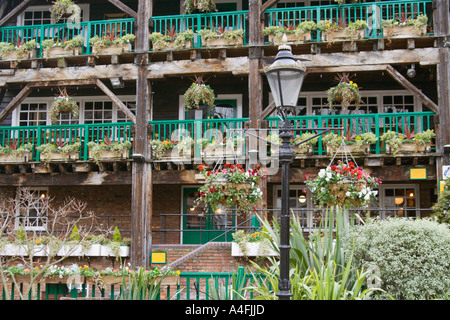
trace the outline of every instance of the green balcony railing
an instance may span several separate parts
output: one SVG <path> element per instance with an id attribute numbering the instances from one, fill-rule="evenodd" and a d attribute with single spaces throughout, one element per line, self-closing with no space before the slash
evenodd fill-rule
<path id="1" fill-rule="evenodd" d="M 408 113 L 392 113 L 370 114 L 361 114 L 318 116 L 302 116 L 289 118 L 293 123 L 294 128 L 299 129 L 307 129 L 312 130 L 316 128 L 335 128 L 340 127 L 345 132 L 350 131 L 352 135 L 359 135 L 368 132 L 374 133 L 378 138 L 382 136 L 386 131 L 391 130 L 403 134 L 410 132 L 419 133 L 434 128 L 434 123 L 433 118 L 435 114 L 432 112 L 410 112 Z M 274 130 L 278 130 L 282 124 L 279 118 L 272 117 L 267 119 L 269 124 L 268 127 Z M 326 150 L 322 142 L 322 136 L 319 136 L 318 144 L 313 152 L 318 155 L 326 155 Z M 378 139 L 377 143 L 371 147 L 371 152 L 377 154 L 386 151 L 382 142 Z M 301 131 L 296 131 L 295 135 L 301 134 Z M 335 133 L 341 134 L 339 131 Z"/>
<path id="2" fill-rule="evenodd" d="M 428 25 L 430 30 L 433 24 L 432 0 L 394 0 L 388 1 L 314 6 L 287 8 L 268 9 L 265 13 L 265 26 L 295 27 L 301 22 L 307 20 L 317 22 L 326 18 L 346 25 L 355 20 L 366 20 L 369 25 L 365 34 L 365 38 L 372 38 L 383 37 L 383 31 L 381 27 L 382 19 L 416 18 L 420 13 L 428 16 Z M 42 41 L 46 39 L 54 39 L 60 42 L 68 41 L 79 35 L 84 36 L 84 46 L 81 54 L 91 54 L 93 50 L 88 40 L 95 36 L 123 35 L 135 32 L 135 22 L 133 18 L 123 19 L 81 22 L 79 28 L 69 27 L 65 24 L 54 24 L 23 26 L 12 26 L 0 28 L 0 42 L 16 43 L 20 40 L 27 41 L 34 39 L 39 43 L 38 58 L 42 55 Z M 194 42 L 194 47 L 202 47 L 201 39 L 197 32 L 204 28 L 220 28 L 228 30 L 244 29 L 244 45 L 248 44 L 248 10 L 237 11 L 163 16 L 152 16 L 154 31 L 166 34 L 170 31 L 182 32 L 189 29 L 197 33 Z M 320 31 L 313 33 L 312 41 L 321 41 Z"/>
<path id="3" fill-rule="evenodd" d="M 132 141 L 131 130 L 133 123 L 129 122 L 123 122 L 119 123 L 86 124 L 74 125 L 29 126 L 5 127 L 0 127 L 0 145 L 4 147 L 7 146 L 16 145 L 17 148 L 30 143 L 33 145 L 33 160 L 40 161 L 40 156 L 36 148 L 42 145 L 50 143 L 55 144 L 57 142 L 76 143 L 80 143 L 80 159 L 84 160 L 88 160 L 88 143 L 92 141 L 99 143 L 103 142 L 107 139 L 112 142 Z"/>
<path id="4" fill-rule="evenodd" d="M 77 142 L 81 143 L 80 160 L 88 160 L 88 145 L 89 141 L 102 142 L 107 138 L 111 141 L 132 141 L 132 129 L 133 123 L 129 122 L 113 123 L 70 125 L 8 127 L 0 127 L 0 146 L 4 147 L 15 144 L 17 148 L 30 142 L 34 147 L 33 160 L 40 161 L 39 152 L 35 149 L 41 145 L 58 141 Z M 302 116 L 288 118 L 293 122 L 294 128 L 306 131 L 321 128 L 332 128 L 339 127 L 354 136 L 369 132 L 373 132 L 378 138 L 389 129 L 405 135 L 409 132 L 418 133 L 434 128 L 434 112 L 409 112 L 407 113 L 359 114 L 342 115 Z M 218 142 L 225 141 L 235 138 L 246 138 L 244 131 L 248 118 L 234 118 L 232 119 L 175 120 L 150 121 L 149 123 L 152 127 L 152 134 L 151 139 L 179 141 L 186 137 L 192 138 L 195 142 L 202 138 L 213 139 Z M 279 129 L 281 120 L 275 117 L 265 118 L 268 122 L 268 128 L 274 131 Z M 386 151 L 382 142 L 378 140 L 371 148 L 372 154 L 379 154 Z M 319 136 L 319 142 L 313 151 L 317 155 L 325 155 L 326 151 L 322 142 L 322 136 Z M 302 131 L 295 131 L 296 136 Z"/>
<path id="5" fill-rule="evenodd" d="M 117 35 L 121 36 L 129 33 L 134 34 L 134 18 L 124 19 L 81 22 L 78 28 L 63 23 L 57 24 L 34 25 L 28 26 L 12 26 L 0 28 L 0 42 L 7 42 L 15 44 L 19 41 L 27 42 L 34 39 L 39 45 L 38 57 L 42 57 L 42 41 L 48 39 L 52 39 L 61 43 L 72 39 L 80 35 L 84 38 L 84 45 L 82 49 L 82 54 L 92 54 L 92 48 L 89 39 L 95 36 L 104 37 L 104 36 Z"/>
<path id="6" fill-rule="evenodd" d="M 391 1 L 358 3 L 337 5 L 326 5 L 303 7 L 270 9 L 266 10 L 266 26 L 292 27 L 294 28 L 304 21 L 312 21 L 316 22 L 329 19 L 344 26 L 357 20 L 365 20 L 368 24 L 365 37 L 372 38 L 383 37 L 383 31 L 380 24 L 382 20 L 409 18 L 415 18 L 421 14 L 427 15 L 429 19 L 428 25 L 432 27 L 432 0 L 395 0 Z M 313 34 L 312 41 L 321 41 L 320 31 Z"/>
<path id="7" fill-rule="evenodd" d="M 153 134 L 152 139 L 178 141 L 187 136 L 195 140 L 203 138 L 214 139 L 217 141 L 221 141 L 223 139 L 229 139 L 243 136 L 243 129 L 245 128 L 245 124 L 248 120 L 248 118 L 229 118 L 225 119 L 213 119 L 191 120 L 170 120 L 152 121 L 148 122 L 153 126 Z"/>

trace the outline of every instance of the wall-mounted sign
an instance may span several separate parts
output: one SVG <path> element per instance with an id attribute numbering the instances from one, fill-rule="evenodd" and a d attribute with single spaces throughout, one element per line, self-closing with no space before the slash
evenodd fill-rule
<path id="1" fill-rule="evenodd" d="M 410 168 L 410 180 L 426 180 L 427 178 L 427 168 Z"/>
<path id="2" fill-rule="evenodd" d="M 150 263 L 153 264 L 166 264 L 167 262 L 167 252 L 160 252 L 155 251 L 150 253 Z"/>

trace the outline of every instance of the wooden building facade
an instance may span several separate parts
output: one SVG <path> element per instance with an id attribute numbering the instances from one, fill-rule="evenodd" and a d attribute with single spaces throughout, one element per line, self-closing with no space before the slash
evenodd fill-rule
<path id="1" fill-rule="evenodd" d="M 307 74 L 292 118 L 295 128 L 315 128 L 338 125 L 344 127 L 345 135 L 350 139 L 370 131 L 379 138 L 390 129 L 409 137 L 432 129 L 436 136 L 429 147 L 407 153 L 393 152 L 379 139 L 369 146 L 369 152 L 353 155 L 358 165 L 370 170 L 384 181 L 379 190 L 379 200 L 371 209 L 371 215 L 421 217 L 429 215 L 432 204 L 436 201 L 449 159 L 445 146 L 450 144 L 449 0 L 345 1 L 341 3 L 331 0 L 215 0 L 216 12 L 186 12 L 183 0 L 116 0 L 74 1 L 81 10 L 81 22 L 73 26 L 70 15 L 52 24 L 50 12 L 51 2 L 42 0 L 0 0 L 0 41 L 18 45 L 34 40 L 37 45 L 34 53 L 19 57 L 2 56 L 0 63 L 0 147 L 32 145 L 31 153 L 19 159 L 0 160 L 0 192 L 3 197 L 16 197 L 20 188 L 27 187 L 60 199 L 70 196 L 86 201 L 106 225 L 118 226 L 124 235 L 131 238 L 131 260 L 134 265 L 149 265 L 151 252 L 167 245 L 200 245 L 210 241 L 230 241 L 230 233 L 223 237 L 222 232 L 246 220 L 232 215 L 198 215 L 193 206 L 197 191 L 202 182 L 198 169 L 199 163 L 215 166 L 220 157 L 206 156 L 196 143 L 183 159 L 156 157 L 156 141 L 179 142 L 189 136 L 195 143 L 212 129 L 215 133 L 214 139 L 237 137 L 244 138 L 243 154 L 225 159 L 248 165 L 265 165 L 262 149 L 255 158 L 247 130 L 266 134 L 277 129 L 279 123 L 263 68 L 272 63 L 278 50 L 277 39 L 267 34 L 268 27 L 281 27 L 282 32 L 293 33 L 303 21 L 330 22 L 343 29 L 361 19 L 368 24 L 353 38 L 330 38 L 325 31 L 316 28 L 306 37 L 289 42 L 296 59 L 300 59 L 307 68 Z M 309 192 L 305 193 L 304 175 L 314 175 L 329 164 L 334 155 L 327 153 L 322 136 L 309 154 L 296 156 L 291 172 L 291 207 L 304 217 L 305 228 L 313 228 L 317 214 Z M 215 107 L 196 114 L 185 110 L 184 94 L 199 75 L 215 92 Z M 337 84 L 336 76 L 345 73 L 359 86 L 361 100 L 359 104 L 329 106 L 327 90 Z M 263 184 L 264 200 L 261 210 L 275 217 L 280 206 L 281 170 L 272 170 Z M 62 142 L 66 144 L 78 142 L 80 146 L 76 155 L 65 159 L 46 160 L 37 147 Z M 168 38 L 187 30 L 193 31 L 193 39 L 187 47 L 157 48 L 149 36 L 157 31 Z M 107 144 L 129 141 L 133 147 L 115 158 L 94 158 L 89 142 Z M 62 87 L 78 105 L 78 115 L 62 113 L 52 122 L 51 105 Z M 211 46 L 201 36 L 201 29 L 212 29 L 222 34 L 242 30 L 242 42 Z M 389 32 L 383 21 L 393 20 L 405 23 L 421 16 L 426 18 L 424 30 L 417 24 L 412 34 L 400 35 Z M 97 36 L 111 41 L 130 34 L 135 36 L 134 41 L 116 51 L 102 52 L 89 40 Z M 81 36 L 80 50 L 70 46 L 58 56 L 52 56 L 44 41 L 52 39 L 61 46 Z"/>

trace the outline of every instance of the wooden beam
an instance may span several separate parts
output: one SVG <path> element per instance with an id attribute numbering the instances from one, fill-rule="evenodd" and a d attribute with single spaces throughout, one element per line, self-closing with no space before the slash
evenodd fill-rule
<path id="1" fill-rule="evenodd" d="M 2 112 L 0 112 L 0 124 L 17 106 L 21 105 L 20 104 L 32 91 L 33 90 L 31 85 L 27 84 L 19 93 L 19 94 L 15 96 Z"/>
<path id="2" fill-rule="evenodd" d="M 8 22 L 13 18 L 25 10 L 34 0 L 24 0 L 19 4 L 11 11 L 4 17 L 0 20 L 0 27 L 7 23 Z"/>
<path id="3" fill-rule="evenodd" d="M 275 104 L 276 103 L 272 101 L 262 112 L 261 114 L 261 118 L 264 119 L 266 118 L 275 111 L 276 108 Z"/>
<path id="4" fill-rule="evenodd" d="M 400 84 L 406 89 L 409 91 L 420 101 L 432 111 L 437 114 L 439 114 L 439 107 L 420 90 L 410 82 L 399 72 L 390 65 L 386 66 L 386 70 L 393 78 L 395 80 Z"/>
<path id="5" fill-rule="evenodd" d="M 8 4 L 8 1 L 5 1 L 1 4 L 0 9 L 0 18 L 4 16 L 3 15 Z"/>
<path id="6" fill-rule="evenodd" d="M 116 104 L 119 109 L 124 112 L 127 117 L 130 118 L 133 123 L 136 123 L 136 117 L 129 109 L 112 91 L 99 79 L 98 78 L 95 82 L 98 87 L 111 99 L 114 104 Z"/>
<path id="7" fill-rule="evenodd" d="M 108 1 L 127 14 L 131 17 L 135 19 L 137 19 L 137 13 L 119 0 L 108 0 Z"/>
<path id="8" fill-rule="evenodd" d="M 267 1 L 263 4 L 262 4 L 260 12 L 261 12 L 261 16 L 265 11 L 266 10 L 270 8 L 279 2 L 281 0 L 269 0 Z"/>

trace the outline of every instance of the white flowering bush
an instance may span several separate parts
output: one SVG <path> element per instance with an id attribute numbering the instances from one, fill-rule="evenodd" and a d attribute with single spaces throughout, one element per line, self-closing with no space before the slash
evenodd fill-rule
<path id="1" fill-rule="evenodd" d="M 374 274 L 380 278 L 377 284 L 394 298 L 403 300 L 436 299 L 447 297 L 450 292 L 450 229 L 446 224 L 442 224 L 430 219 L 420 219 L 414 220 L 402 218 L 393 218 L 381 221 L 371 221 L 365 225 L 350 230 L 348 236 L 344 239 L 346 251 L 354 250 L 354 260 L 358 266 L 373 270 Z M 388 295 L 381 295 L 380 298 L 388 298 Z"/>

